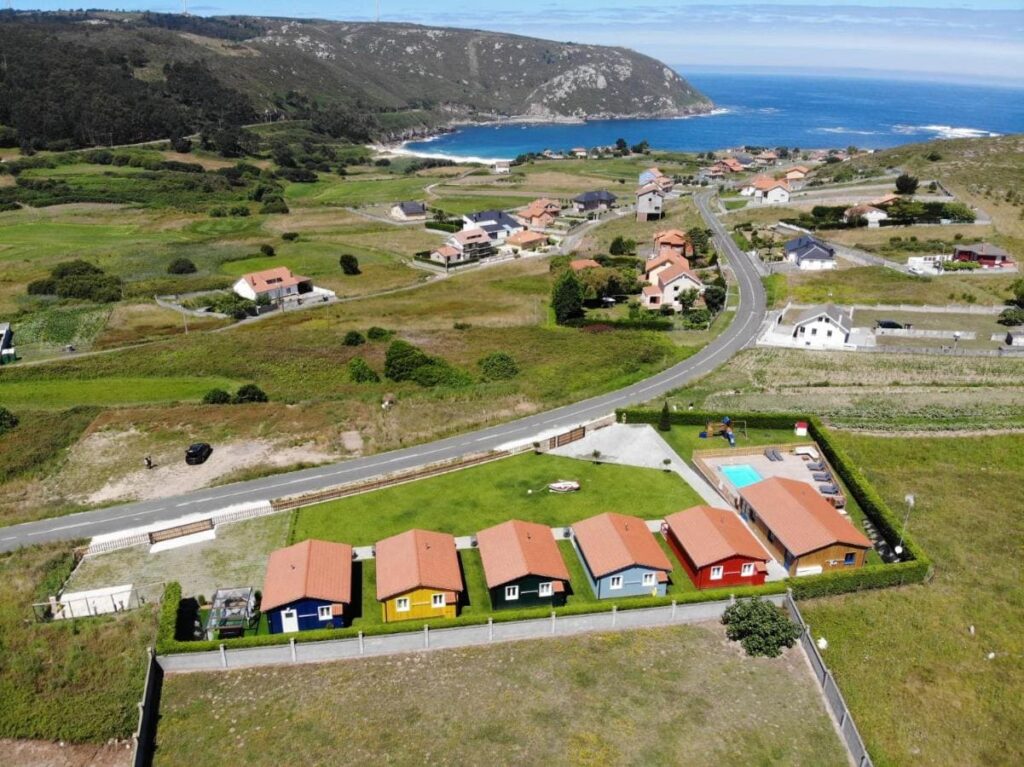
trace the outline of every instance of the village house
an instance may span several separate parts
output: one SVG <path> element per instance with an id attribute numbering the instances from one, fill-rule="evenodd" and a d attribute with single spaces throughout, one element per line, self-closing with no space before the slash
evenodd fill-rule
<path id="1" fill-rule="evenodd" d="M 398 203 L 391 208 L 390 214 L 392 218 L 402 221 L 411 221 L 426 220 L 428 211 L 426 204 L 416 201 L 406 201 Z"/>
<path id="2" fill-rule="evenodd" d="M 454 618 L 458 612 L 458 603 L 464 588 L 454 536 L 444 533 L 413 529 L 378 542 L 375 547 L 376 571 L 376 596 L 381 605 L 383 622 L 390 622 L 441 617 Z"/>
<path id="3" fill-rule="evenodd" d="M 656 232 L 653 237 L 654 251 L 655 256 L 663 254 L 666 251 L 671 251 L 679 255 L 689 258 L 694 255 L 694 248 L 691 240 L 688 234 L 678 229 L 669 229 Z"/>
<path id="4" fill-rule="evenodd" d="M 714 163 L 711 167 L 713 169 L 718 169 L 722 174 L 739 173 L 744 171 L 743 165 L 733 157 L 726 157 Z"/>
<path id="5" fill-rule="evenodd" d="M 828 348 L 839 349 L 848 344 L 853 325 L 852 315 L 831 303 L 807 308 L 797 318 L 793 325 L 792 338 L 800 345 L 812 348 Z"/>
<path id="6" fill-rule="evenodd" d="M 612 513 L 605 513 L 576 523 L 572 527 L 572 540 L 594 595 L 599 599 L 644 595 L 665 596 L 672 565 L 642 518 Z"/>
<path id="7" fill-rule="evenodd" d="M 756 201 L 767 204 L 787 204 L 790 199 L 790 191 L 789 184 L 784 180 L 777 180 L 765 175 L 756 175 L 739 190 L 742 196 L 753 197 Z"/>
<path id="8" fill-rule="evenodd" d="M 704 506 L 698 506 L 666 516 L 662 529 L 666 542 L 676 555 L 693 584 L 699 589 L 741 585 L 762 585 L 767 574 L 767 564 L 770 556 L 755 535 L 749 530 L 735 511 Z"/>
<path id="9" fill-rule="evenodd" d="M 835 269 L 837 266 L 834 248 L 809 235 L 804 235 L 786 242 L 784 246 L 785 261 L 796 264 L 800 270 L 809 271 Z"/>
<path id="10" fill-rule="evenodd" d="M 740 488 L 740 511 L 791 575 L 799 576 L 816 574 L 835 569 L 856 568 L 864 565 L 867 551 L 871 548 L 871 541 L 853 526 L 843 514 L 829 504 L 812 485 L 797 480 L 781 477 L 774 477 Z"/>
<path id="11" fill-rule="evenodd" d="M 655 166 L 641 171 L 638 177 L 638 186 L 644 186 L 655 181 L 657 179 L 663 175 L 660 169 Z"/>
<path id="12" fill-rule="evenodd" d="M 1013 259 L 1006 250 L 986 242 L 967 245 L 958 245 L 953 248 L 953 260 L 963 262 L 972 262 L 977 263 L 984 268 L 1006 268 L 1015 266 Z"/>
<path id="13" fill-rule="evenodd" d="M 453 234 L 449 237 L 444 245 L 432 250 L 429 257 L 433 261 L 446 265 L 456 264 L 483 259 L 494 255 L 494 247 L 490 236 L 483 230 L 479 228 L 469 228 Z"/>
<path id="14" fill-rule="evenodd" d="M 605 190 L 584 192 L 573 199 L 573 204 L 574 210 L 578 213 L 602 212 L 615 206 L 617 199 L 615 195 Z"/>
<path id="15" fill-rule="evenodd" d="M 505 244 L 511 247 L 517 252 L 528 251 L 535 251 L 547 245 L 549 240 L 546 234 L 525 230 L 516 233 L 508 237 Z"/>
<path id="16" fill-rule="evenodd" d="M 787 170 L 784 178 L 788 181 L 804 181 L 810 172 L 810 171 L 807 167 L 800 165 L 802 166 L 796 166 Z"/>
<path id="17" fill-rule="evenodd" d="M 511 165 L 510 161 L 500 160 L 494 162 L 491 166 L 492 173 L 498 175 L 506 175 L 511 173 Z"/>
<path id="18" fill-rule="evenodd" d="M 268 300 L 273 302 L 313 292 L 314 288 L 311 278 L 293 274 L 290 269 L 282 266 L 243 275 L 233 286 L 233 291 L 239 296 L 253 301 Z"/>
<path id="19" fill-rule="evenodd" d="M 540 198 L 531 202 L 519 212 L 518 217 L 528 228 L 536 230 L 544 230 L 550 228 L 561 213 L 561 203 L 547 198 Z"/>
<path id="20" fill-rule="evenodd" d="M 494 243 L 503 243 L 511 235 L 524 230 L 525 226 L 519 221 L 504 211 L 498 210 L 490 210 L 463 215 L 463 231 L 473 229 L 482 229 Z"/>
<path id="21" fill-rule="evenodd" d="M 777 164 L 779 160 L 779 156 L 776 152 L 769 150 L 761 152 L 755 156 L 755 160 L 762 165 L 769 166 Z"/>
<path id="22" fill-rule="evenodd" d="M 575 147 L 570 150 L 570 155 L 575 158 L 580 159 L 586 159 L 589 153 L 587 149 L 583 147 Z"/>
<path id="23" fill-rule="evenodd" d="M 587 269 L 600 268 L 602 267 L 596 260 L 586 258 L 582 259 L 577 259 L 570 261 L 569 266 L 574 272 L 578 273 Z"/>
<path id="24" fill-rule="evenodd" d="M 641 290 L 641 305 L 652 310 L 657 310 L 667 306 L 679 312 L 684 308 L 680 299 L 683 294 L 692 291 L 702 295 L 706 287 L 697 275 L 690 270 L 688 262 L 682 256 L 675 256 L 675 262 L 651 273 L 648 284 Z"/>
<path id="25" fill-rule="evenodd" d="M 551 528 L 545 525 L 517 520 L 511 520 L 481 531 L 477 535 L 477 541 L 492 606 L 496 609 L 511 607 L 560 606 L 565 603 L 570 577 Z"/>
<path id="26" fill-rule="evenodd" d="M 751 154 L 744 152 L 738 152 L 734 154 L 734 159 L 745 169 L 751 168 L 755 163 L 755 159 Z"/>
<path id="27" fill-rule="evenodd" d="M 270 634 L 286 633 L 327 628 L 340 628 L 346 626 L 352 601 L 352 547 L 346 544 L 311 539 L 271 552 L 264 581 L 261 610 L 267 617 L 267 624 Z"/>
<path id="28" fill-rule="evenodd" d="M 636 191 L 636 221 L 643 222 L 661 219 L 664 215 L 664 193 L 658 184 L 651 182 Z"/>
<path id="29" fill-rule="evenodd" d="M 844 222 L 851 225 L 859 220 L 864 220 L 869 228 L 879 228 L 882 221 L 888 219 L 888 214 L 883 210 L 877 207 L 866 204 L 860 204 L 849 208 L 844 211 L 843 218 Z"/>

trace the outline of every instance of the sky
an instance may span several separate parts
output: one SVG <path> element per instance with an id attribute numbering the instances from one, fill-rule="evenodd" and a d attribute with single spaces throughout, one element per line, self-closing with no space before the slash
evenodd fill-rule
<path id="1" fill-rule="evenodd" d="M 657 58 L 685 72 L 729 68 L 764 72 L 792 71 L 915 75 L 931 79 L 1024 83 L 1024 0 L 901 0 L 897 3 L 863 0 L 842 4 L 825 4 L 808 0 L 786 0 L 782 3 L 727 0 L 723 3 L 641 0 L 380 0 L 380 20 L 478 28 L 567 41 L 625 46 Z M 190 0 L 188 11 L 200 15 L 240 14 L 354 20 L 374 20 L 377 0 L 339 0 L 330 4 L 308 0 Z M 88 7 L 180 12 L 183 4 L 171 0 L 121 0 L 107 4 L 90 0 Z M 67 2 L 13 2 L 15 9 L 41 8 L 48 11 L 68 6 Z"/>

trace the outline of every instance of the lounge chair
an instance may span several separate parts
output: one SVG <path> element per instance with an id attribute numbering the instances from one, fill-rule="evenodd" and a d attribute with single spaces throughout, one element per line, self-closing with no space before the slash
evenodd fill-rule
<path id="1" fill-rule="evenodd" d="M 777 449 L 773 448 L 772 451 L 775 460 L 781 462 L 785 460 L 781 452 Z"/>
<path id="2" fill-rule="evenodd" d="M 775 461 L 775 459 L 770 448 L 764 448 L 763 455 L 770 461 Z"/>
<path id="3" fill-rule="evenodd" d="M 827 472 L 816 472 L 812 474 L 815 481 L 822 482 L 831 483 L 832 479 L 831 475 Z"/>
<path id="4" fill-rule="evenodd" d="M 819 491 L 824 495 L 832 496 L 839 495 L 840 493 L 839 489 L 833 484 L 822 484 L 818 486 Z"/>
<path id="5" fill-rule="evenodd" d="M 819 462 L 805 464 L 807 469 L 813 472 L 820 472 L 825 470 L 826 468 L 824 464 Z"/>

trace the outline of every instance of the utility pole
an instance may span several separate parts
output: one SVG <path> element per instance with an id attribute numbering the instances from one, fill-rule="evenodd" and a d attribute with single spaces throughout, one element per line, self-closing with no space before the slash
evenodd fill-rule
<path id="1" fill-rule="evenodd" d="M 376 0 L 376 22 L 379 23 L 380 21 L 380 0 Z M 7 1 L 10 2 L 10 0 Z"/>

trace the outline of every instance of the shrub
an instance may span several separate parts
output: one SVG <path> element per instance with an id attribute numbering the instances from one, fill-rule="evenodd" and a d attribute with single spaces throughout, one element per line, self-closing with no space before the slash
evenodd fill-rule
<path id="1" fill-rule="evenodd" d="M 1024 308 L 1014 307 L 1010 307 L 1001 312 L 997 320 L 999 324 L 1010 327 L 1014 327 L 1024 325 Z"/>
<path id="2" fill-rule="evenodd" d="M 361 273 L 360 270 L 358 260 L 354 255 L 348 254 L 342 254 L 339 259 L 339 263 L 342 270 L 345 275 L 357 275 Z"/>
<path id="3" fill-rule="evenodd" d="M 266 393 L 255 384 L 245 384 L 239 388 L 232 400 L 233 404 L 256 403 L 264 403 L 268 401 Z"/>
<path id="4" fill-rule="evenodd" d="M 362 345 L 367 341 L 360 331 L 352 330 L 346 333 L 343 339 L 343 344 L 346 346 L 357 346 Z"/>
<path id="5" fill-rule="evenodd" d="M 26 290 L 29 295 L 55 295 L 57 290 L 57 285 L 56 281 L 50 277 L 30 282 L 27 286 Z"/>
<path id="6" fill-rule="evenodd" d="M 446 361 L 432 357 L 427 363 L 416 368 L 413 372 L 411 378 L 417 384 L 424 387 L 444 386 L 457 387 L 465 386 L 472 383 L 471 377 L 463 371 L 449 365 Z"/>
<path id="7" fill-rule="evenodd" d="M 348 364 L 348 368 L 351 381 L 355 383 L 378 383 L 380 379 L 379 375 L 370 367 L 362 357 L 353 357 Z"/>
<path id="8" fill-rule="evenodd" d="M 493 352 L 480 359 L 478 363 L 484 381 L 490 381 L 507 380 L 515 377 L 520 371 L 515 359 L 509 354 L 502 352 Z"/>
<path id="9" fill-rule="evenodd" d="M 402 340 L 394 340 L 386 351 L 384 373 L 388 379 L 398 382 L 410 380 L 417 369 L 431 362 L 430 357 L 414 345 Z"/>
<path id="10" fill-rule="evenodd" d="M 394 332 L 378 326 L 373 326 L 368 329 L 366 336 L 369 340 L 373 341 L 388 340 L 393 334 Z"/>
<path id="11" fill-rule="evenodd" d="M 0 407 L 0 435 L 1 435 L 17 427 L 19 420 L 12 412 L 1 406 Z"/>
<path id="12" fill-rule="evenodd" d="M 281 236 L 282 240 L 290 242 L 295 241 L 299 238 L 299 232 L 284 232 Z"/>
<path id="13" fill-rule="evenodd" d="M 276 252 L 273 246 L 268 244 L 261 244 L 259 248 L 261 254 L 266 257 L 273 257 L 276 253 Z"/>
<path id="14" fill-rule="evenodd" d="M 707 287 L 704 294 L 704 298 L 705 304 L 711 313 L 716 314 L 724 307 L 726 299 L 726 289 L 718 285 L 712 284 Z"/>
<path id="15" fill-rule="evenodd" d="M 59 263 L 51 269 L 51 276 L 58 281 L 67 277 L 99 275 L 104 274 L 101 268 L 83 260 L 78 259 Z"/>
<path id="16" fill-rule="evenodd" d="M 231 403 L 232 399 L 231 395 L 223 389 L 216 388 L 206 392 L 202 399 L 202 403 L 208 405 L 222 405 Z"/>
<path id="17" fill-rule="evenodd" d="M 563 325 L 570 321 L 584 316 L 584 293 L 583 286 L 570 269 L 560 276 L 553 287 L 551 303 L 555 313 L 556 323 Z"/>
<path id="18" fill-rule="evenodd" d="M 286 214 L 290 213 L 290 210 L 285 202 L 282 198 L 272 198 L 264 202 L 260 209 L 260 214 Z"/>
<path id="19" fill-rule="evenodd" d="M 778 657 L 783 647 L 792 647 L 800 633 L 800 628 L 788 618 L 781 609 L 770 602 L 755 597 L 750 599 L 738 601 L 726 608 L 721 620 L 726 625 L 728 639 L 740 642 L 749 656 Z"/>
<path id="20" fill-rule="evenodd" d="M 248 207 L 249 206 L 239 205 L 237 206 L 232 206 L 228 211 L 228 215 L 235 217 L 248 217 L 251 213 Z"/>
<path id="21" fill-rule="evenodd" d="M 193 261 L 187 258 L 177 258 L 170 263 L 167 268 L 167 273 L 174 275 L 182 275 L 196 273 L 197 269 Z"/>
<path id="22" fill-rule="evenodd" d="M 215 207 L 210 209 L 209 215 L 214 218 L 222 218 L 227 216 L 227 210 L 223 207 Z"/>
<path id="23" fill-rule="evenodd" d="M 122 296 L 122 283 L 120 279 L 112 275 L 98 274 L 85 274 L 58 279 L 56 283 L 56 295 L 62 298 L 72 298 L 91 301 L 99 303 L 109 303 L 118 301 Z"/>
<path id="24" fill-rule="evenodd" d="M 917 190 L 919 183 L 917 178 L 906 173 L 902 173 L 895 181 L 895 188 L 897 192 L 902 195 L 913 195 Z"/>
<path id="25" fill-rule="evenodd" d="M 671 416 L 667 400 L 663 403 L 663 407 L 660 414 L 658 424 L 658 428 L 660 431 L 667 432 L 671 430 Z"/>

